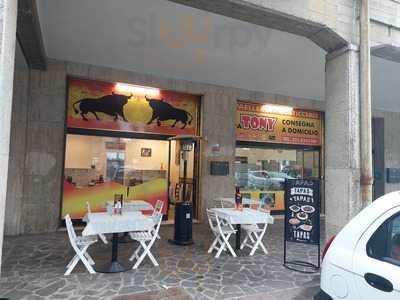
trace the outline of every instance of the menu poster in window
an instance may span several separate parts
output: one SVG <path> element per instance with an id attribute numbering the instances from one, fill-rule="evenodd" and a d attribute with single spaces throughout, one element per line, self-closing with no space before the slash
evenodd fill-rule
<path id="1" fill-rule="evenodd" d="M 295 179 L 291 179 L 285 181 L 285 241 L 319 245 L 320 241 L 320 184 L 319 180 Z"/>

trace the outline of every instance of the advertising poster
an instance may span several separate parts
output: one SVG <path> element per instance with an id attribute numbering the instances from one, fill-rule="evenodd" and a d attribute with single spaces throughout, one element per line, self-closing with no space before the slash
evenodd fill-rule
<path id="1" fill-rule="evenodd" d="M 236 130 L 237 140 L 242 141 L 249 141 L 288 144 L 317 146 L 321 146 L 321 121 L 322 117 L 320 112 L 298 109 L 287 107 L 281 107 L 274 105 L 262 104 L 238 101 L 237 108 L 237 119 Z"/>
<path id="2" fill-rule="evenodd" d="M 68 128 L 77 128 L 133 132 L 162 134 L 174 136 L 179 135 L 193 135 L 197 133 L 199 96 L 138 86 L 122 83 L 115 83 L 83 79 L 68 78 L 68 103 L 67 124 Z"/>
<path id="3" fill-rule="evenodd" d="M 291 242 L 319 245 L 320 239 L 320 195 L 319 180 L 295 179 L 293 180 L 286 180 L 285 187 L 285 240 Z"/>
<path id="4" fill-rule="evenodd" d="M 255 201 L 259 202 L 257 201 L 265 202 L 265 199 L 268 199 L 268 206 L 269 204 L 271 210 L 276 211 L 283 211 L 284 209 L 284 191 L 270 191 L 252 190 L 248 190 L 244 189 L 240 191 L 242 198 L 246 198 Z"/>

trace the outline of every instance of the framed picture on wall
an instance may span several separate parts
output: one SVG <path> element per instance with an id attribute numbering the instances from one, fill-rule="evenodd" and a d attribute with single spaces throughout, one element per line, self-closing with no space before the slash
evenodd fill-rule
<path id="1" fill-rule="evenodd" d="M 141 156 L 144 157 L 151 157 L 152 155 L 152 149 L 150 148 L 141 148 Z"/>

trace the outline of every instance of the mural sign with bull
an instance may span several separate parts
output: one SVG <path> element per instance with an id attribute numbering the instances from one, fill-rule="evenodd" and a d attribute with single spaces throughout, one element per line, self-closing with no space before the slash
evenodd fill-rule
<path id="1" fill-rule="evenodd" d="M 175 92 L 142 87 L 132 86 L 125 84 L 119 84 L 100 81 L 72 78 L 68 78 L 68 106 L 67 127 L 76 128 L 151 133 L 167 135 L 197 135 L 199 96 Z"/>

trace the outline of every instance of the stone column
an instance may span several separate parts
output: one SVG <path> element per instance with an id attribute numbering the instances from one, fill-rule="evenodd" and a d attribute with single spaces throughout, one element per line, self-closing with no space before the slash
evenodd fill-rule
<path id="1" fill-rule="evenodd" d="M 0 113 L 0 172 L 0 262 L 2 253 L 6 196 L 9 154 L 10 130 L 13 84 L 14 63 L 16 34 L 17 8 L 17 0 L 0 0 Z"/>
<path id="2" fill-rule="evenodd" d="M 339 231 L 361 208 L 360 189 L 360 137 L 359 92 L 359 54 L 356 48 L 351 45 L 345 48 L 326 55 L 326 118 L 325 123 L 326 129 L 325 150 L 326 148 L 325 189 L 326 217 L 326 232 L 328 238 Z"/>

